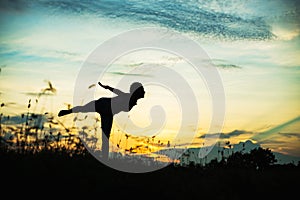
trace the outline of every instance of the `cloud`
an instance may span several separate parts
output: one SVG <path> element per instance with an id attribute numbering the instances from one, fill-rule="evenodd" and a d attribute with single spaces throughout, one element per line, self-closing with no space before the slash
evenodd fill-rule
<path id="1" fill-rule="evenodd" d="M 134 76 L 148 76 L 150 75 L 144 74 L 131 73 L 117 72 L 108 72 L 115 75 L 119 75 Z"/>
<path id="2" fill-rule="evenodd" d="M 51 93 L 46 92 L 48 93 L 42 92 L 24 92 L 26 93 L 22 93 L 29 96 L 41 97 L 39 96 L 50 96 L 55 94 Z"/>
<path id="3" fill-rule="evenodd" d="M 300 139 L 300 133 L 277 133 L 281 136 L 282 136 L 290 138 L 295 138 Z"/>
<path id="4" fill-rule="evenodd" d="M 274 127 L 264 132 L 259 133 L 255 135 L 250 139 L 252 139 L 256 141 L 261 141 L 266 139 L 274 135 L 275 134 L 277 134 L 285 128 L 296 123 L 299 123 L 300 121 L 300 116 L 298 117 L 297 117 L 286 122 L 276 126 L 277 127 Z"/>
<path id="5" fill-rule="evenodd" d="M 1 107 L 6 107 L 12 105 L 16 105 L 16 103 L 14 102 L 8 102 L 4 103 L 1 103 Z M 0 94 L 1 96 L 1 92 Z"/>
<path id="6" fill-rule="evenodd" d="M 264 145 L 270 146 L 270 145 L 274 146 L 278 146 L 288 148 L 290 148 L 294 142 L 295 143 L 298 144 L 300 139 L 300 133 L 277 133 L 281 136 L 280 137 L 270 138 L 268 138 L 258 142 L 259 144 Z M 292 138 L 296 138 L 296 140 L 289 140 Z M 298 148 L 296 149 L 300 150 Z M 298 145 L 296 146 L 298 147 Z"/>
<path id="7" fill-rule="evenodd" d="M 26 7 L 26 2 L 22 0 L 1 0 L 0 3 L 0 11 L 3 12 L 13 12 L 17 11 L 18 12 L 23 11 Z"/>
<path id="8" fill-rule="evenodd" d="M 222 139 L 230 139 L 228 138 L 239 136 L 245 134 L 251 134 L 253 133 L 248 131 L 242 130 L 234 130 L 234 131 L 227 133 L 218 133 L 210 134 L 206 135 L 206 134 L 200 136 L 199 138 L 207 138 L 211 137 L 213 138 L 219 135 L 219 138 Z"/>
<path id="9" fill-rule="evenodd" d="M 135 0 L 113 1 L 109 0 L 88 2 L 82 1 L 75 1 L 66 0 L 62 1 L 41 1 L 40 5 L 58 13 L 85 14 L 89 14 L 98 17 L 102 17 L 125 20 L 137 23 L 157 24 L 166 27 L 185 32 L 191 32 L 218 38 L 241 39 L 261 40 L 272 39 L 274 36 L 271 31 L 271 27 L 266 23 L 265 19 L 259 16 L 248 15 L 246 17 L 237 12 L 219 9 L 210 9 L 215 5 L 214 4 L 203 6 L 196 0 L 191 0 L 187 3 L 183 3 L 178 0 L 173 0 L 159 1 L 153 0 L 145 1 Z"/>
<path id="10" fill-rule="evenodd" d="M 43 80 L 48 84 L 48 86 L 43 88 L 42 90 L 41 88 L 41 92 L 28 92 L 22 93 L 29 96 L 41 97 L 40 96 L 56 95 L 57 89 L 53 87 L 53 83 L 52 85 L 51 81 L 47 80 Z"/>
<path id="11" fill-rule="evenodd" d="M 140 66 L 144 64 L 143 62 L 140 62 L 138 63 L 129 64 L 126 66 L 131 67 L 136 67 Z"/>
<path id="12" fill-rule="evenodd" d="M 211 62 L 217 67 L 225 69 L 242 69 L 242 67 L 241 66 L 230 63 L 227 61 L 223 59 L 210 59 L 212 60 L 207 60 L 207 62 Z"/>
<path id="13" fill-rule="evenodd" d="M 241 69 L 241 67 L 233 64 L 217 64 L 217 68 L 218 67 L 226 69 L 231 68 Z"/>
<path id="14" fill-rule="evenodd" d="M 266 144 L 278 145 L 282 145 L 282 144 L 286 145 L 288 142 L 281 140 L 265 139 L 267 140 L 264 140 L 257 143 L 261 145 Z"/>
<path id="15" fill-rule="evenodd" d="M 4 58 L 5 59 L 13 59 L 19 61 L 23 61 L 25 60 L 29 62 L 50 62 L 52 63 L 56 61 L 77 61 L 83 58 L 82 57 L 79 53 L 78 53 L 60 50 L 53 50 L 53 47 L 45 47 L 41 48 L 41 45 L 34 45 L 36 44 L 31 45 L 24 43 L 26 44 L 19 44 L 18 41 L 10 41 L 9 45 L 4 43 L 0 49 L 0 57 Z M 1 68 L 3 68 L 2 65 Z M 17 46 L 19 47 L 14 47 Z"/>
<path id="16" fill-rule="evenodd" d="M 0 2 L 0 11 L 21 11 L 26 8 L 43 10 L 44 12 L 48 12 L 52 15 L 77 15 L 91 16 L 94 18 L 109 18 L 114 20 L 119 20 L 144 25 L 158 25 L 180 31 L 199 34 L 211 38 L 218 38 L 234 40 L 267 40 L 277 38 L 277 33 L 279 37 L 290 38 L 292 33 L 299 29 L 299 5 L 298 1 L 292 0 L 285 1 L 281 0 L 275 1 L 266 1 L 262 2 L 252 1 L 212 0 L 201 1 L 197 0 L 190 0 L 182 2 L 181 0 L 168 0 L 162 1 L 150 0 L 146 1 L 136 0 L 129 0 L 117 1 L 113 0 L 91 1 L 77 1 L 65 0 L 45 1 L 41 0 L 32 2 L 29 1 L 17 0 L 12 1 L 4 0 Z M 284 32 L 284 36 L 280 30 L 289 30 L 291 29 L 284 27 L 288 24 L 293 24 L 292 32 L 288 31 L 288 35 Z"/>
<path id="17" fill-rule="evenodd" d="M 23 114 L 19 116 L 15 116 L 5 117 L 2 118 L 1 123 L 5 124 L 6 125 L 16 125 L 24 123 L 27 121 L 28 121 L 29 125 L 32 126 L 36 126 L 41 127 L 44 123 L 48 121 L 47 117 L 44 115 L 40 114 L 28 113 L 28 117 L 27 119 L 27 114 Z"/>

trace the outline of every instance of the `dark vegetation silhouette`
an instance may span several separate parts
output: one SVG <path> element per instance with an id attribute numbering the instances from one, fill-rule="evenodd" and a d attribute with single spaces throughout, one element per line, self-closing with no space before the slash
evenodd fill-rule
<path id="1" fill-rule="evenodd" d="M 194 198 L 199 199 L 203 198 L 222 199 L 255 199 L 265 196 L 269 198 L 281 197 L 287 199 L 292 198 L 297 194 L 300 177 L 300 163 L 277 164 L 273 151 L 259 147 L 248 152 L 241 151 L 237 152 L 231 151 L 230 142 L 225 143 L 224 150 L 230 152 L 226 157 L 223 151 L 219 152 L 219 157 L 208 162 L 203 157 L 203 162 L 197 163 L 193 162 L 179 163 L 175 162 L 162 169 L 153 172 L 138 174 L 125 173 L 108 167 L 93 157 L 87 150 L 79 136 L 79 131 L 65 125 L 49 112 L 38 114 L 31 111 L 32 105 L 39 102 L 29 100 L 27 107 L 29 111 L 18 117 L 19 123 L 15 124 L 10 123 L 12 117 L 0 113 L 0 158 L 1 188 L 3 192 L 17 196 L 34 195 L 40 192 L 44 195 L 56 197 L 65 193 L 69 198 L 72 194 L 95 195 L 105 196 L 110 195 L 114 198 L 134 197 L 145 198 Z M 86 135 L 88 145 L 94 145 L 98 139 Z M 182 156 L 188 157 L 192 156 L 187 150 Z M 8 104 L 1 103 L 1 108 Z M 140 165 L 145 163 L 131 163 Z M 127 134 L 126 138 L 131 137 Z"/>

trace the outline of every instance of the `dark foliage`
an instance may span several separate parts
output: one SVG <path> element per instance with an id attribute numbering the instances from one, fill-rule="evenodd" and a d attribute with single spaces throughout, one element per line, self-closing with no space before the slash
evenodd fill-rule
<path id="1" fill-rule="evenodd" d="M 73 195 L 97 196 L 104 199 L 108 194 L 110 198 L 132 198 L 136 197 L 143 198 L 188 198 L 237 199 L 250 199 L 259 198 L 263 195 L 269 198 L 281 197 L 288 198 L 296 194 L 300 175 L 299 165 L 278 165 L 272 164 L 274 161 L 271 151 L 267 149 L 260 149 L 254 150 L 247 154 L 243 154 L 239 152 L 234 153 L 226 160 L 224 159 L 219 162 L 213 160 L 205 166 L 193 165 L 185 166 L 171 165 L 153 172 L 137 174 L 127 173 L 115 170 L 106 166 L 98 161 L 90 154 L 84 151 L 78 154 L 62 149 L 57 150 L 49 149 L 35 153 L 31 151 L 26 152 L 4 151 L 2 148 L 0 157 L 2 180 L 2 190 L 15 196 L 33 195 L 33 193 L 39 193 L 51 197 L 65 195 L 70 198 Z M 267 161 L 260 161 L 267 158 Z"/>

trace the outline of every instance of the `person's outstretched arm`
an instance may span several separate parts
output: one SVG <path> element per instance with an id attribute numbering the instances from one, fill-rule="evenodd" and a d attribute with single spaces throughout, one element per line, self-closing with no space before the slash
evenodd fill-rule
<path id="1" fill-rule="evenodd" d="M 105 89 L 107 89 L 111 91 L 112 92 L 113 92 L 118 95 L 122 95 L 125 94 L 125 93 L 118 89 L 116 89 L 107 85 L 104 85 L 100 82 L 98 82 L 99 85 Z"/>

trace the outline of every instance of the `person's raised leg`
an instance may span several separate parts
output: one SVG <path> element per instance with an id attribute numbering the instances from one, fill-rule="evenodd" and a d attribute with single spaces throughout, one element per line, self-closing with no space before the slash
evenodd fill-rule
<path id="1" fill-rule="evenodd" d="M 95 101 L 92 101 L 82 106 L 76 106 L 71 109 L 65 110 L 63 110 L 59 111 L 58 115 L 59 117 L 62 116 L 73 113 L 83 112 L 81 113 L 91 112 L 95 112 Z"/>
<path id="2" fill-rule="evenodd" d="M 111 131 L 113 120 L 113 116 L 111 115 L 103 115 L 102 117 L 101 115 L 101 119 L 102 137 L 102 157 L 104 160 L 108 160 L 109 150 L 109 139 Z"/>
<path id="3" fill-rule="evenodd" d="M 70 110 L 60 110 L 58 114 L 59 117 L 72 113 L 72 109 L 68 109 Z"/>

